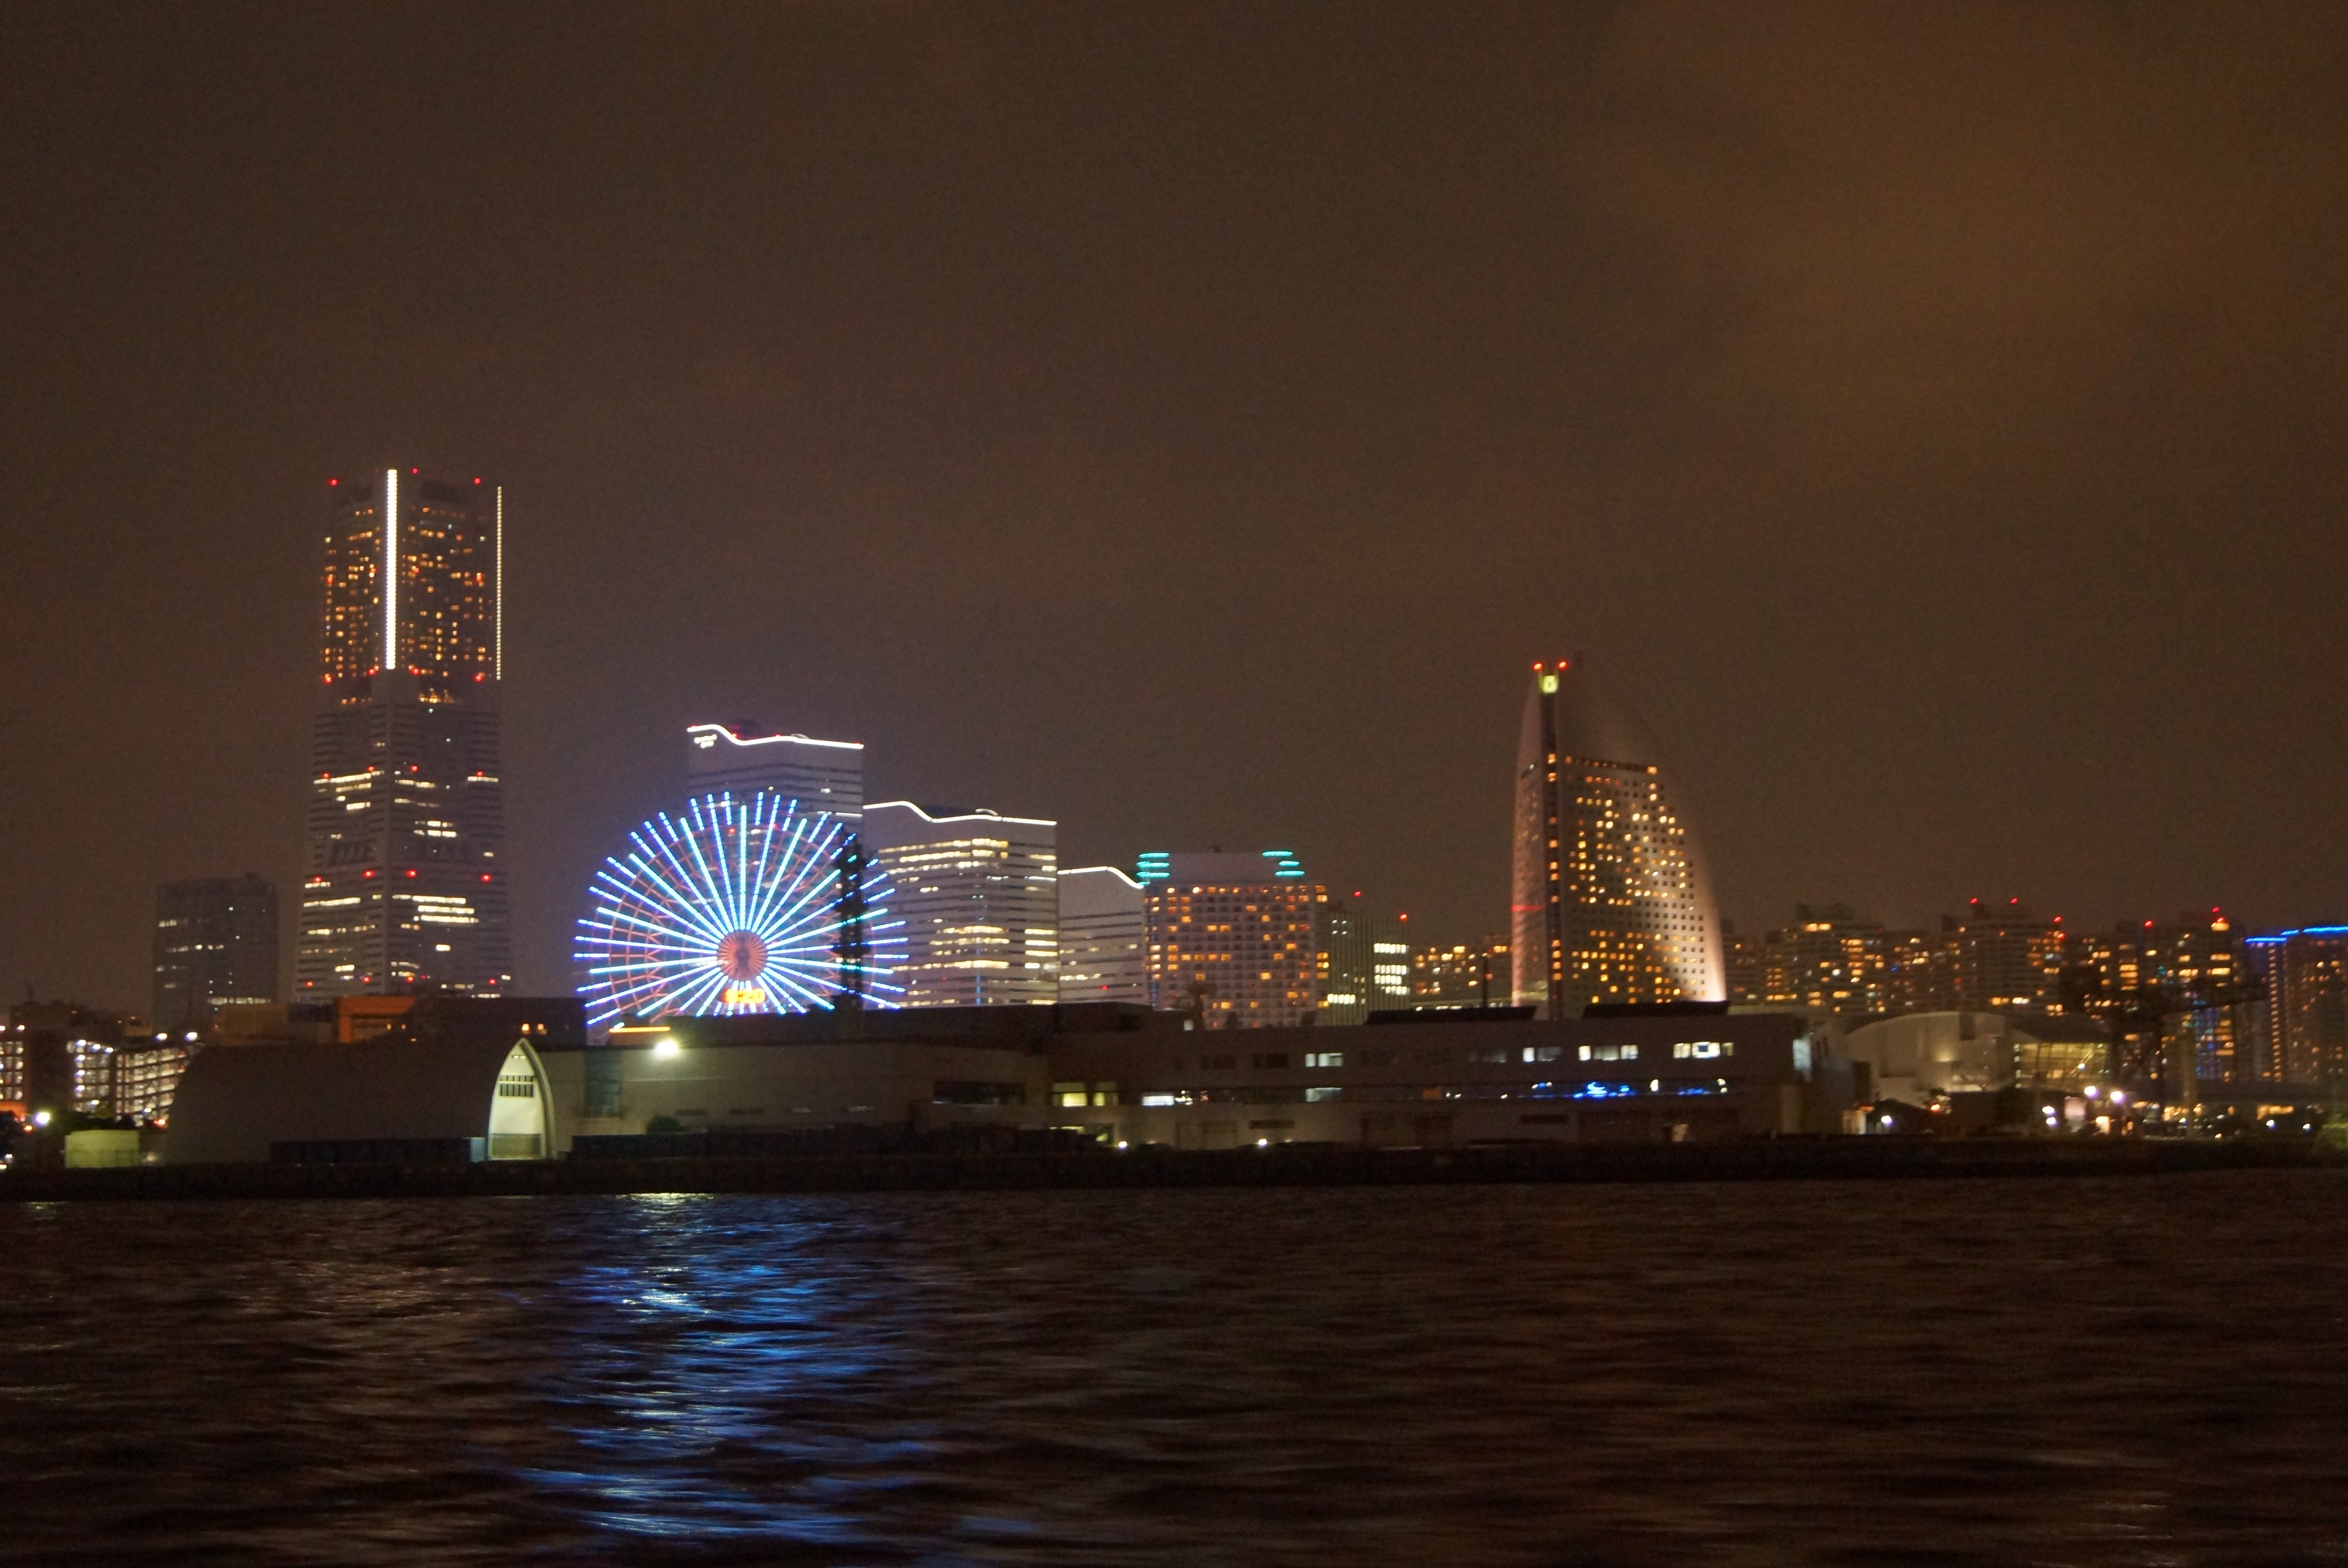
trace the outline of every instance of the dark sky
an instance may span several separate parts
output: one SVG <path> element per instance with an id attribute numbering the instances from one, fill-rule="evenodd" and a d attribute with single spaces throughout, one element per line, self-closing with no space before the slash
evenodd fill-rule
<path id="1" fill-rule="evenodd" d="M 2259 924 L 2348 917 L 2342 607 L 2348 586 L 2348 6 L 2316 5 L 40 5 L 0 9 L 0 985 L 140 1006 L 154 882 L 256 868 L 293 890 L 315 651 L 315 525 L 324 477 L 388 462 L 508 485 L 508 795 L 522 985 L 556 989 L 587 872 L 633 820 L 681 791 L 683 723 L 737 715 L 867 742 L 874 793 L 1058 816 L 1067 864 L 1214 844 L 1299 850 L 1314 874 L 1409 909 L 1426 936 L 1470 937 L 1501 919 L 1511 755 L 1526 663 L 1579 648 L 1654 737 L 1739 924 L 1781 923 L 1794 900 L 1848 899 L 1892 922 L 1926 921 L 1979 892 L 2095 923 L 2222 903 Z"/>

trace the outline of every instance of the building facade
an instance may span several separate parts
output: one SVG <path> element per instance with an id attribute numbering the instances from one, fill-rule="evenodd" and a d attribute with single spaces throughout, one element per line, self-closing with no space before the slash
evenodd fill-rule
<path id="1" fill-rule="evenodd" d="M 1317 958 L 1315 968 L 1322 1023 L 1351 1026 L 1364 1023 L 1375 1004 L 1375 922 L 1357 892 L 1352 898 L 1335 895 L 1315 905 Z"/>
<path id="2" fill-rule="evenodd" d="M 275 887 L 269 881 L 249 873 L 242 878 L 200 878 L 165 883 L 159 888 L 153 947 L 152 996 L 149 1020 L 158 1030 L 178 1031 L 205 1027 L 218 1006 L 265 1004 L 277 999 L 279 930 Z"/>
<path id="3" fill-rule="evenodd" d="M 11 1006 L 7 1028 L 0 1030 L 0 1105 L 21 1116 L 41 1112 L 113 1115 L 115 1059 L 119 1049 L 145 1044 L 145 1022 L 132 1015 L 63 1001 L 28 1000 Z"/>
<path id="4" fill-rule="evenodd" d="M 1414 948 L 1410 955 L 1410 1005 L 1416 1007 L 1468 1008 L 1508 1005 L 1510 980 L 1508 943 L 1493 938 L 1480 944 L 1436 945 Z"/>
<path id="5" fill-rule="evenodd" d="M 694 794 L 728 792 L 743 794 L 763 789 L 794 802 L 804 811 L 824 811 L 853 824 L 863 807 L 863 745 L 860 743 L 814 739 L 803 734 L 760 733 L 761 726 L 739 721 L 732 723 L 697 723 L 687 728 L 688 776 Z"/>
<path id="6" fill-rule="evenodd" d="M 1517 1003 L 1537 1005 L 1550 1018 L 1576 1017 L 1586 1005 L 1725 999 L 1718 918 L 1692 835 L 1669 803 L 1659 768 L 1599 709 L 1579 659 L 1534 666 L 1520 731 L 1515 793 L 1511 991 Z"/>
<path id="7" fill-rule="evenodd" d="M 1062 1002 L 1121 1002 L 1147 1004 L 1149 992 L 1143 893 L 1140 884 L 1115 866 L 1061 869 L 1057 876 L 1059 973 L 1056 994 Z"/>
<path id="8" fill-rule="evenodd" d="M 1136 878 L 1143 886 L 1151 1006 L 1190 1014 L 1198 1028 L 1266 1028 L 1301 1024 L 1321 1006 L 1318 910 L 1327 903 L 1327 889 L 1309 881 L 1295 856 L 1283 850 L 1257 854 L 1153 852 L 1140 856 Z"/>
<path id="9" fill-rule="evenodd" d="M 1059 999 L 1058 894 L 1055 822 L 1007 816 L 985 810 L 933 814 L 908 801 L 877 804 L 862 812 L 860 831 L 866 854 L 893 882 L 891 907 L 903 925 L 907 954 L 889 980 L 902 989 L 899 1005 L 916 1007 L 1055 1002 Z"/>
<path id="10" fill-rule="evenodd" d="M 510 944 L 503 832 L 500 712 L 502 489 L 478 481 L 459 486 L 388 468 L 355 482 L 333 482 L 324 544 L 321 701 L 313 726 L 313 787 L 308 809 L 294 992 L 302 999 L 427 989 L 492 995 L 510 985 Z"/>
<path id="11" fill-rule="evenodd" d="M 2263 984 L 2262 1014 L 2266 1077 L 2301 1085 L 2339 1086 L 2348 1080 L 2348 927 L 2318 927 L 2288 930 L 2250 939 L 2247 945 Z"/>

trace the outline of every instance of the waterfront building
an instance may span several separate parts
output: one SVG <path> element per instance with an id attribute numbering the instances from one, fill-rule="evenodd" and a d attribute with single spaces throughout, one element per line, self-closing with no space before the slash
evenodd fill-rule
<path id="1" fill-rule="evenodd" d="M 296 948 L 295 995 L 303 998 L 432 989 L 491 995 L 511 983 L 500 761 L 502 487 L 427 479 L 414 470 L 382 469 L 354 482 L 332 481 L 324 544 L 320 705 L 313 722 L 312 776 Z"/>
<path id="2" fill-rule="evenodd" d="M 1148 998 L 1148 974 L 1145 952 L 1147 929 L 1141 886 L 1117 866 L 1063 868 L 1057 876 L 1058 999 L 1064 1002 L 1126 1002 L 1146 1004 Z"/>
<path id="3" fill-rule="evenodd" d="M 2267 1077 L 2301 1085 L 2348 1088 L 2348 926 L 2302 927 L 2250 938 L 2247 946 L 2265 987 L 2261 1003 Z"/>
<path id="4" fill-rule="evenodd" d="M 1877 1098 L 1921 1107 L 2016 1090 L 2052 1095 L 2059 1109 L 2054 1119 L 2075 1129 L 2112 1113 L 2107 1032 L 2096 1020 L 2060 1015 L 1950 1009 L 1873 1020 L 1850 1030 L 1839 1043 L 1838 1053 L 1868 1066 Z M 1972 1121 L 1994 1116 L 1985 1104 Z"/>
<path id="5" fill-rule="evenodd" d="M 1053 1002 L 1058 999 L 1056 824 L 1047 819 L 1009 817 L 989 810 L 932 813 L 909 801 L 878 804 L 862 812 L 861 833 L 866 855 L 892 882 L 891 909 L 901 923 L 906 954 L 889 979 L 903 990 L 895 999 L 902 1006 L 922 1007 Z"/>
<path id="6" fill-rule="evenodd" d="M 1515 792 L 1512 958 L 1515 1001 L 1539 1006 L 1551 1018 L 1571 1017 L 1588 1005 L 1725 999 L 1718 919 L 1693 836 L 1668 800 L 1660 769 L 1597 702 L 1580 659 L 1534 665 L 1520 731 Z"/>
<path id="7" fill-rule="evenodd" d="M 1329 901 L 1326 887 L 1311 883 L 1294 855 L 1278 850 L 1251 854 L 1151 852 L 1139 857 L 1136 877 L 1143 888 L 1147 930 L 1146 950 L 1152 1007 L 1186 1013 L 1200 1028 L 1264 1028 L 1300 1024 L 1320 1008 L 1321 946 L 1318 940 L 1318 911 Z"/>
<path id="8" fill-rule="evenodd" d="M 542 1052 L 578 1051 L 585 1043 L 582 1006 L 577 999 L 444 996 L 419 997 L 394 1029 L 358 1043 L 277 1040 L 206 1050 L 189 1064 L 180 1087 L 162 1157 L 170 1163 L 434 1163 L 546 1157 L 553 1152 L 555 1130 Z"/>
<path id="9" fill-rule="evenodd" d="M 269 881 L 249 873 L 241 878 L 199 878 L 165 883 L 159 888 L 153 946 L 151 1022 L 157 1029 L 174 1031 L 204 1027 L 221 1005 L 266 1004 L 277 997 L 279 932 L 275 887 Z"/>
<path id="10" fill-rule="evenodd" d="M 756 1014 L 623 1023 L 600 1040 L 586 1034 L 577 1003 L 531 1021 L 527 1010 L 484 1016 L 473 999 L 430 998 L 392 1033 L 360 1044 L 275 1042 L 206 1050 L 189 1066 L 163 1155 L 170 1162 L 428 1163 L 701 1153 L 719 1155 L 899 1147 L 1004 1147 L 1020 1133 L 1193 1150 L 1294 1143 L 1368 1146 L 1511 1143 L 1694 1143 L 1839 1131 L 1851 1125 L 1850 1065 L 1824 1055 L 1802 1020 L 1781 1012 L 1727 1016 L 1725 1003 L 1560 1020 L 1442 1012 L 1399 1013 L 1385 1027 L 1263 1027 L 1230 1050 L 1178 1014 L 1117 1003 Z"/>
<path id="11" fill-rule="evenodd" d="M 760 733 L 761 726 L 745 721 L 729 723 L 696 723 L 687 727 L 688 781 L 693 794 L 729 792 L 745 796 L 759 789 L 780 794 L 807 812 L 823 811 L 854 824 L 863 806 L 863 746 L 860 743 L 816 739 L 801 733 Z"/>

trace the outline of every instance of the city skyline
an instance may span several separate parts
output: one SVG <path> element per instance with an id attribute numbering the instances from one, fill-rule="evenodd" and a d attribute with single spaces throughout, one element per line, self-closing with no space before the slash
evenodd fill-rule
<path id="1" fill-rule="evenodd" d="M 1837 900 L 1903 927 L 2011 895 L 2087 926 L 2219 903 L 2255 930 L 2339 920 L 2348 848 L 2331 822 L 2345 735 L 2328 585 L 2343 577 L 2339 244 L 2338 14 L 2315 7 L 2135 26 L 2087 8 L 1943 15 L 1914 24 L 1794 5 L 1690 31 L 1641 6 L 1194 17 L 1178 6 L 1110 28 L 912 7 L 826 25 L 794 11 L 721 16 L 695 33 L 573 27 L 554 60 L 528 6 L 474 18 L 460 46 L 416 17 L 174 32 L 34 7 L 1 22 L 26 89 L 2 113 L 31 199 L 9 241 L 11 357 L 30 394 L 0 436 L 0 622 L 5 705 L 0 983 L 132 1004 L 145 993 L 140 932 L 160 882 L 255 870 L 294 899 L 302 869 L 283 826 L 303 806 L 314 487 L 377 460 L 509 487 L 505 759 L 520 987 L 560 988 L 573 896 L 619 829 L 672 800 L 676 729 L 737 714 L 873 748 L 872 796 L 985 800 L 1059 820 L 1068 864 L 1122 864 L 1150 844 L 1283 844 L 1451 938 L 1479 937 L 1507 897 L 1508 721 L 1526 660 L 1585 648 L 1645 722 L 1740 927 Z M 432 82 L 436 112 L 411 125 L 376 93 Z"/>

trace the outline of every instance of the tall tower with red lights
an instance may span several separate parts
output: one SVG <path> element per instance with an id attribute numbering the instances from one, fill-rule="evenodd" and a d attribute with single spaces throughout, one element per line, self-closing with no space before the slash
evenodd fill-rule
<path id="1" fill-rule="evenodd" d="M 295 999 L 431 990 L 493 995 L 510 989 L 511 966 L 500 774 L 502 487 L 479 480 L 453 483 L 392 467 L 329 483 L 324 540 L 320 703 L 313 721 L 312 774 L 295 968 Z"/>

